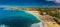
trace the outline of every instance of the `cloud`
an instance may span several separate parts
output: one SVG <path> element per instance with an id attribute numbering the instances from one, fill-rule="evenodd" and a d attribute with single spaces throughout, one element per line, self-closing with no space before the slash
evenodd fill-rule
<path id="1" fill-rule="evenodd" d="M 56 3 L 60 3 L 60 0 L 45 0 L 48 1 L 52 1 Z"/>

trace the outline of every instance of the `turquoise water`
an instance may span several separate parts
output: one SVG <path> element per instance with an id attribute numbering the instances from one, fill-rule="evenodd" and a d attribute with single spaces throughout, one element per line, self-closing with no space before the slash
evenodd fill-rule
<path id="1" fill-rule="evenodd" d="M 23 11 L 13 10 L 15 11 L 9 10 L 0 10 L 0 25 L 4 24 L 5 25 L 12 27 L 29 27 L 34 23 L 40 22 L 36 17 L 30 14 Z"/>

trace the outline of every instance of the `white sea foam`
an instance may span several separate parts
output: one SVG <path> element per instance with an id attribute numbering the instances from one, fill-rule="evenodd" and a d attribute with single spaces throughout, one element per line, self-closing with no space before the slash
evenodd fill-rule
<path id="1" fill-rule="evenodd" d="M 30 26 L 32 27 L 47 27 L 47 25 L 46 25 L 41 22 L 37 23 L 35 23 Z"/>
<path id="2" fill-rule="evenodd" d="M 8 26 L 7 26 L 3 24 L 4 25 L 0 25 L 0 27 L 10 27 Z"/>

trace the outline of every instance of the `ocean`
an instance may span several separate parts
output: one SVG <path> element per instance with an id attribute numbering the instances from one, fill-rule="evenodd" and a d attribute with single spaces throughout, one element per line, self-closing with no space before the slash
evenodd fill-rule
<path id="1" fill-rule="evenodd" d="M 4 27 L 31 27 L 32 24 L 40 22 L 35 16 L 32 15 L 33 15 L 21 10 L 19 11 L 19 10 L 3 10 L 3 9 L 0 9 L 0 27 L 4 26 Z M 1 25 L 3 25 L 1 26 Z M 4 26 L 5 25 L 5 26 Z"/>

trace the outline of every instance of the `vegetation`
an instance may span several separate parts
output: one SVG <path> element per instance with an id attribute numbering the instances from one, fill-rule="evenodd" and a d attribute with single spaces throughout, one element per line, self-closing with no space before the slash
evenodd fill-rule
<path id="1" fill-rule="evenodd" d="M 55 20 L 59 22 L 57 23 L 60 23 L 60 8 L 6 8 L 6 10 L 22 10 L 33 11 L 39 11 L 40 15 L 41 14 L 44 12 L 48 15 L 52 16 L 52 18 L 53 16 Z"/>
<path id="2" fill-rule="evenodd" d="M 42 12 L 46 12 L 46 14 L 52 16 L 57 23 L 60 24 L 60 8 L 42 8 L 44 9 L 40 9 L 40 15 Z"/>
<path id="3" fill-rule="evenodd" d="M 5 10 L 22 10 L 33 11 L 39 11 L 40 13 L 45 12 L 49 15 L 57 18 L 60 18 L 60 8 L 5 8 Z"/>

